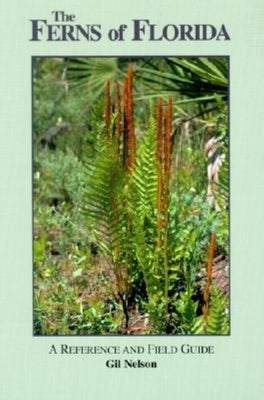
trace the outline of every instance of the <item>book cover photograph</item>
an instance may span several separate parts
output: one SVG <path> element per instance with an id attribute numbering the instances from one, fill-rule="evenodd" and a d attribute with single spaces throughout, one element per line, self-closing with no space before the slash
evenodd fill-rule
<path id="1" fill-rule="evenodd" d="M 16 0 L 0 6 L 3 19 L 0 36 L 3 58 L 0 77 L 2 98 L 1 111 L 1 279 L 1 301 L 0 400 L 117 400 L 148 399 L 181 400 L 258 400 L 264 395 L 262 319 L 264 304 L 261 278 L 263 261 L 262 231 L 264 190 L 262 171 L 263 147 L 263 31 L 264 6 L 260 0 L 227 2 L 205 1 L 195 6 L 188 0 L 183 4 L 173 0 L 140 2 L 91 0 L 64 4 L 59 0 L 43 3 L 27 0 L 22 8 Z"/>
<path id="2" fill-rule="evenodd" d="M 173 334 L 177 335 L 202 334 L 224 335 L 229 333 L 229 305 L 228 208 L 229 187 L 228 174 L 228 57 L 200 57 L 194 58 L 158 57 L 152 58 L 33 58 L 33 74 L 34 218 L 34 334 L 46 335 Z"/>

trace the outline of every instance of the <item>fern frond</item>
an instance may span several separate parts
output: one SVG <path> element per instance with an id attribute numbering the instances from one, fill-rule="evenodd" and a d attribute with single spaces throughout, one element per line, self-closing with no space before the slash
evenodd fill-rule
<path id="1" fill-rule="evenodd" d="M 138 151 L 134 170 L 131 178 L 130 193 L 131 193 L 130 200 L 130 207 L 140 219 L 144 218 L 154 209 L 157 189 L 157 174 L 155 162 L 155 123 L 154 118 L 150 117 L 148 128 L 140 144 Z"/>
<path id="2" fill-rule="evenodd" d="M 207 321 L 206 332 L 209 334 L 224 335 L 229 333 L 229 321 L 227 303 L 227 298 L 215 284 L 211 290 L 209 308 L 209 316 Z"/>
<path id="3" fill-rule="evenodd" d="M 129 207 L 131 211 L 132 231 L 132 239 L 135 257 L 143 274 L 149 301 L 148 305 L 152 309 L 153 307 L 149 304 L 161 304 L 162 296 L 164 296 L 164 270 L 162 262 L 159 262 L 159 255 L 156 248 L 157 234 L 157 216 L 156 205 L 157 183 L 157 169 L 155 157 L 156 147 L 156 123 L 151 115 L 149 119 L 148 127 L 139 145 L 136 159 L 129 186 Z"/>
<path id="4" fill-rule="evenodd" d="M 201 335 L 205 333 L 205 320 L 203 315 L 201 315 L 195 319 L 192 325 L 191 330 L 191 334 L 194 335 Z"/>
<path id="5" fill-rule="evenodd" d="M 197 319 L 197 315 L 198 301 L 194 301 L 192 298 L 192 292 L 189 293 L 185 292 L 180 292 L 180 296 L 175 303 L 176 310 L 180 317 L 179 320 L 179 324 L 177 327 L 177 329 L 180 334 L 193 334 L 198 332 L 198 331 L 202 332 L 202 321 Z"/>
<path id="6" fill-rule="evenodd" d="M 123 237 L 123 227 L 125 223 L 124 206 L 122 196 L 122 189 L 124 181 L 123 171 L 118 158 L 114 149 L 114 141 L 107 146 L 102 145 L 97 155 L 93 165 L 87 164 L 85 167 L 85 178 L 83 192 L 83 200 L 82 213 L 86 216 L 88 225 L 95 235 L 99 243 L 104 243 L 104 248 L 107 248 L 109 253 L 114 252 L 117 244 Z M 113 147 L 110 150 L 109 146 Z"/>

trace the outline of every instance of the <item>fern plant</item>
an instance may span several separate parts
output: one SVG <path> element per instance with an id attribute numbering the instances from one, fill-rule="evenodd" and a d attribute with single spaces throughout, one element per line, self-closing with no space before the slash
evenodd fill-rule
<path id="1" fill-rule="evenodd" d="M 132 222 L 132 240 L 136 259 L 141 270 L 142 270 L 147 292 L 148 298 L 147 308 L 150 315 L 150 320 L 158 332 L 164 331 L 166 324 L 166 317 L 164 295 L 164 285 L 165 281 L 164 270 L 164 266 L 161 262 L 161 250 L 157 246 L 157 237 L 158 233 L 157 226 L 157 217 L 156 202 L 158 186 L 158 173 L 155 159 L 156 145 L 156 124 L 153 116 L 150 115 L 148 127 L 141 142 L 137 153 L 137 157 L 129 188 L 129 205 L 131 210 Z"/>
<path id="2" fill-rule="evenodd" d="M 127 215 L 123 190 L 125 182 L 125 176 L 119 159 L 116 155 L 116 142 L 113 140 L 107 144 L 103 143 L 100 150 L 97 155 L 94 165 L 87 163 L 85 170 L 85 184 L 83 190 L 83 205 L 82 209 L 84 214 L 87 218 L 88 225 L 93 235 L 93 239 L 101 249 L 103 253 L 109 257 L 109 261 L 113 266 L 118 288 L 118 293 L 123 304 L 124 311 L 126 318 L 126 325 L 128 319 L 126 299 L 128 287 L 127 266 L 127 255 L 129 252 L 129 241 L 127 237 Z"/>
<path id="3" fill-rule="evenodd" d="M 201 215 L 190 212 L 190 208 L 196 205 L 191 197 L 186 211 L 181 204 L 182 199 L 187 205 L 183 195 L 177 196 L 177 203 L 171 192 L 172 116 L 172 104 L 170 98 L 167 104 L 158 99 L 156 118 L 151 114 L 142 139 L 136 141 L 133 111 L 133 72 L 130 66 L 123 85 L 123 97 L 117 82 L 115 100 L 111 96 L 110 82 L 106 83 L 104 116 L 105 120 L 100 132 L 97 132 L 97 149 L 93 162 L 86 162 L 83 195 L 83 211 L 87 218 L 88 225 L 93 238 L 113 267 L 116 279 L 119 297 L 123 307 L 127 330 L 129 319 L 129 305 L 128 298 L 133 286 L 140 286 L 142 278 L 146 289 L 146 297 L 141 299 L 149 314 L 149 332 L 162 333 L 171 332 L 191 334 L 195 333 L 224 331 L 228 325 L 223 318 L 222 308 L 224 299 L 213 288 L 210 292 L 211 281 L 207 286 L 206 299 L 206 312 L 202 316 L 199 294 L 202 290 L 197 284 L 201 263 L 205 261 L 204 256 L 209 233 L 213 228 L 215 214 L 206 207 L 198 205 Z"/>

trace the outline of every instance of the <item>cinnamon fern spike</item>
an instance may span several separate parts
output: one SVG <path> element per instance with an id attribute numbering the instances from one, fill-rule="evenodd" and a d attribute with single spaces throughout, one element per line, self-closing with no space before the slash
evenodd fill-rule
<path id="1" fill-rule="evenodd" d="M 165 113 L 164 120 L 164 191 L 163 196 L 164 218 L 164 263 L 165 285 L 165 289 L 164 287 L 165 294 L 166 314 L 166 318 L 168 318 L 168 234 L 169 212 L 169 184 L 170 180 L 171 158 L 171 142 L 172 120 L 172 102 L 170 97 L 168 103 Z"/>
<path id="2" fill-rule="evenodd" d="M 136 143 L 135 133 L 134 120 L 134 113 L 133 92 L 133 68 L 131 63 L 128 68 L 128 104 L 129 122 L 129 126 L 130 146 L 130 165 L 131 167 L 134 163 L 135 159 Z"/>
<path id="3" fill-rule="evenodd" d="M 157 175 L 158 180 L 157 185 L 157 199 L 156 203 L 157 211 L 157 247 L 160 248 L 161 246 L 161 231 L 163 224 L 162 215 L 163 207 L 162 203 L 163 185 L 163 128 L 162 124 L 163 116 L 163 103 L 160 97 L 157 104 L 156 121 L 156 153 Z"/>
<path id="4" fill-rule="evenodd" d="M 124 109 L 123 118 L 123 165 L 126 171 L 128 170 L 129 161 L 128 148 L 129 147 L 128 140 L 129 133 L 128 112 L 128 90 L 127 75 L 124 80 L 123 97 L 123 105 Z"/>
<path id="5" fill-rule="evenodd" d="M 167 224 L 168 214 L 169 192 L 170 171 L 171 169 L 171 143 L 172 121 L 172 103 L 171 98 L 170 96 L 164 118 L 164 211 L 166 216 L 165 221 Z"/>
<path id="6" fill-rule="evenodd" d="M 127 75 L 124 82 L 124 163 L 126 171 L 130 171 L 135 161 L 136 143 L 134 124 L 134 115 L 133 92 L 133 69 L 131 63 L 129 66 Z"/>
<path id="7" fill-rule="evenodd" d="M 119 157 L 120 151 L 121 140 L 122 124 L 122 114 L 121 101 L 120 86 L 119 82 L 116 82 L 116 110 L 117 114 L 116 129 L 116 134 L 117 150 L 117 154 Z"/>
<path id="8" fill-rule="evenodd" d="M 170 96 L 169 98 L 165 116 L 165 127 L 164 132 L 165 130 L 164 150 L 165 169 L 165 173 L 167 180 L 167 184 L 169 181 L 170 177 L 171 157 L 171 142 L 172 122 L 172 100 Z"/>

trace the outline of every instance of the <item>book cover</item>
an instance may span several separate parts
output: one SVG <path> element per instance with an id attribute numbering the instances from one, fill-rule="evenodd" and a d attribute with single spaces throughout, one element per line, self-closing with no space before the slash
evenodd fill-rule
<path id="1" fill-rule="evenodd" d="M 212 399 L 235 398 L 240 400 L 259 399 L 264 391 L 262 366 L 264 355 L 264 344 L 261 333 L 264 298 L 261 284 L 264 181 L 262 172 L 263 118 L 261 97 L 264 86 L 262 21 L 264 8 L 260 0 L 227 2 L 204 1 L 197 5 L 175 1 L 122 2 L 86 1 L 75 2 L 48 1 L 43 3 L 27 0 L 22 5 L 13 0 L 1 7 L 1 111 L 1 352 L 0 365 L 1 377 L 0 400 L 26 398 L 30 400 L 105 399 Z"/>

